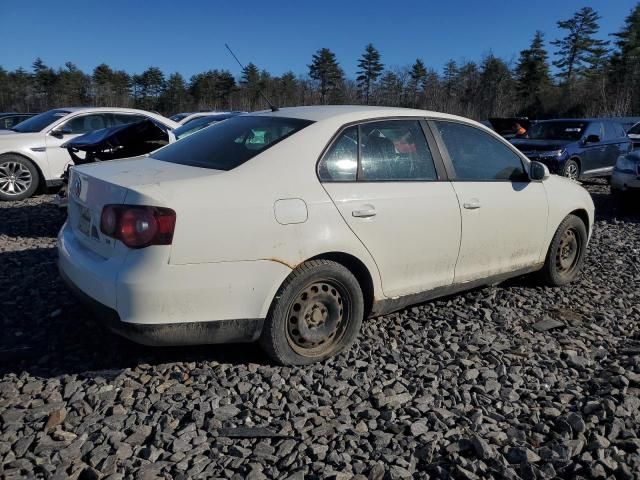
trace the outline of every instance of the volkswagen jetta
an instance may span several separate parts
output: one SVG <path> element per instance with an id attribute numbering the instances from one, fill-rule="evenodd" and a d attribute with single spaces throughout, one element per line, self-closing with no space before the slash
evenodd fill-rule
<path id="1" fill-rule="evenodd" d="M 342 106 L 286 108 L 231 118 L 154 152 L 148 157 L 87 165 L 72 168 L 68 219 L 58 236 L 59 268 L 66 281 L 97 310 L 111 329 L 137 342 L 154 345 L 178 345 L 259 340 L 270 357 L 283 364 L 306 364 L 329 357 L 354 343 L 364 319 L 433 298 L 535 271 L 547 285 L 561 286 L 575 279 L 583 262 L 595 211 L 589 194 L 577 183 L 550 174 L 543 164 L 532 162 L 501 137 L 476 122 L 449 115 L 410 109 Z"/>

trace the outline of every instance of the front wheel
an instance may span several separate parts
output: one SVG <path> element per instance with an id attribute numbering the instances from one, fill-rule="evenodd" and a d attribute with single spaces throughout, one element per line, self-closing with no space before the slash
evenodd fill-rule
<path id="1" fill-rule="evenodd" d="M 583 221 L 578 217 L 571 214 L 566 217 L 558 228 L 553 238 L 547 254 L 544 266 L 541 272 L 544 283 L 550 286 L 562 286 L 574 281 L 579 273 L 583 263 L 586 252 L 587 238 L 587 230 Z"/>
<path id="2" fill-rule="evenodd" d="M 261 346 L 273 360 L 282 365 L 304 365 L 323 360 L 349 347 L 355 340 L 359 332 L 364 314 L 364 306 L 363 295 L 358 281 L 347 268 L 336 262 L 325 260 L 313 260 L 304 263 L 295 269 L 284 282 L 277 294 L 265 323 L 260 339 Z"/>
<path id="3" fill-rule="evenodd" d="M 33 195 L 38 187 L 39 179 L 37 170 L 31 161 L 16 155 L 7 155 L 0 158 L 0 200 L 8 201 L 25 199 Z"/>
<path id="4" fill-rule="evenodd" d="M 578 180 L 580 175 L 580 168 L 578 164 L 575 160 L 568 160 L 565 164 L 563 171 L 563 176 L 564 176 L 572 180 Z"/>

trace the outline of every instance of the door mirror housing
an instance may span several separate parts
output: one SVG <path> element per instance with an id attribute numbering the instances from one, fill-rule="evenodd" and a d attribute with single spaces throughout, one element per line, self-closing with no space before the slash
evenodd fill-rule
<path id="1" fill-rule="evenodd" d="M 50 134 L 58 138 L 61 138 L 65 136 L 74 133 L 67 127 L 61 127 L 59 128 L 51 131 Z"/>
<path id="2" fill-rule="evenodd" d="M 600 140 L 600 136 L 593 134 L 587 136 L 584 141 L 585 144 L 590 143 L 599 143 L 601 139 Z"/>
<path id="3" fill-rule="evenodd" d="M 535 161 L 531 161 L 529 171 L 529 176 L 531 180 L 538 181 L 542 181 L 546 179 L 551 175 L 547 167 L 547 166 L 540 162 Z"/>

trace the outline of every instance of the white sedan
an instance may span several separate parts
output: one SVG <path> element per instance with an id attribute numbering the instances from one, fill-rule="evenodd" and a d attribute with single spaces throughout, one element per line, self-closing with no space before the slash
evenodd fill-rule
<path id="1" fill-rule="evenodd" d="M 62 144 L 75 137 L 91 131 L 113 126 L 135 122 L 148 118 L 153 119 L 170 129 L 178 128 L 178 124 L 160 115 L 136 109 L 84 107 L 80 108 L 59 108 L 42 113 L 18 124 L 13 129 L 0 131 L 0 200 L 18 200 L 30 197 L 41 187 L 59 185 L 63 182 L 61 177 L 66 167 L 72 161 L 66 149 L 60 148 Z"/>
<path id="2" fill-rule="evenodd" d="M 478 123 L 460 117 L 424 111 L 394 108 L 347 106 L 289 108 L 234 117 L 167 146 L 145 158 L 88 165 L 71 169 L 69 216 L 58 237 L 59 267 L 65 281 L 95 308 L 111 329 L 138 342 L 154 345 L 179 345 L 259 340 L 269 356 L 282 364 L 305 364 L 327 358 L 354 343 L 364 318 L 397 310 L 414 303 L 536 271 L 547 285 L 561 286 L 575 279 L 582 265 L 594 218 L 594 207 L 589 194 L 575 182 L 550 174 L 544 165 L 530 161 L 505 140 Z"/>

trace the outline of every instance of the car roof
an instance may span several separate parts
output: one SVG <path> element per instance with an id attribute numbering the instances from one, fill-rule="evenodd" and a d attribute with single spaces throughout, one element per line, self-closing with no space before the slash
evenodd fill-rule
<path id="1" fill-rule="evenodd" d="M 138 109 L 118 107 L 59 107 L 51 110 L 64 111 L 69 112 L 69 113 L 82 111 L 83 112 L 100 111 L 104 111 L 139 112 L 147 114 L 155 112 L 150 112 Z"/>
<path id="2" fill-rule="evenodd" d="M 49 110 L 50 111 L 72 113 L 83 113 L 100 112 L 117 113 L 117 112 L 142 115 L 157 119 L 166 125 L 173 129 L 178 127 L 179 123 L 172 120 L 156 112 L 147 111 L 139 109 L 116 107 L 61 107 L 53 109 Z"/>
<path id="3" fill-rule="evenodd" d="M 353 121 L 359 121 L 368 119 L 390 117 L 433 117 L 471 122 L 480 125 L 479 123 L 462 117 L 438 112 L 414 109 L 393 107 L 349 105 L 330 105 L 326 106 L 315 106 L 289 107 L 281 108 L 276 111 L 267 110 L 249 113 L 249 115 L 255 115 L 281 117 L 296 118 L 318 122 L 331 119 L 339 119 L 346 123 Z"/>

